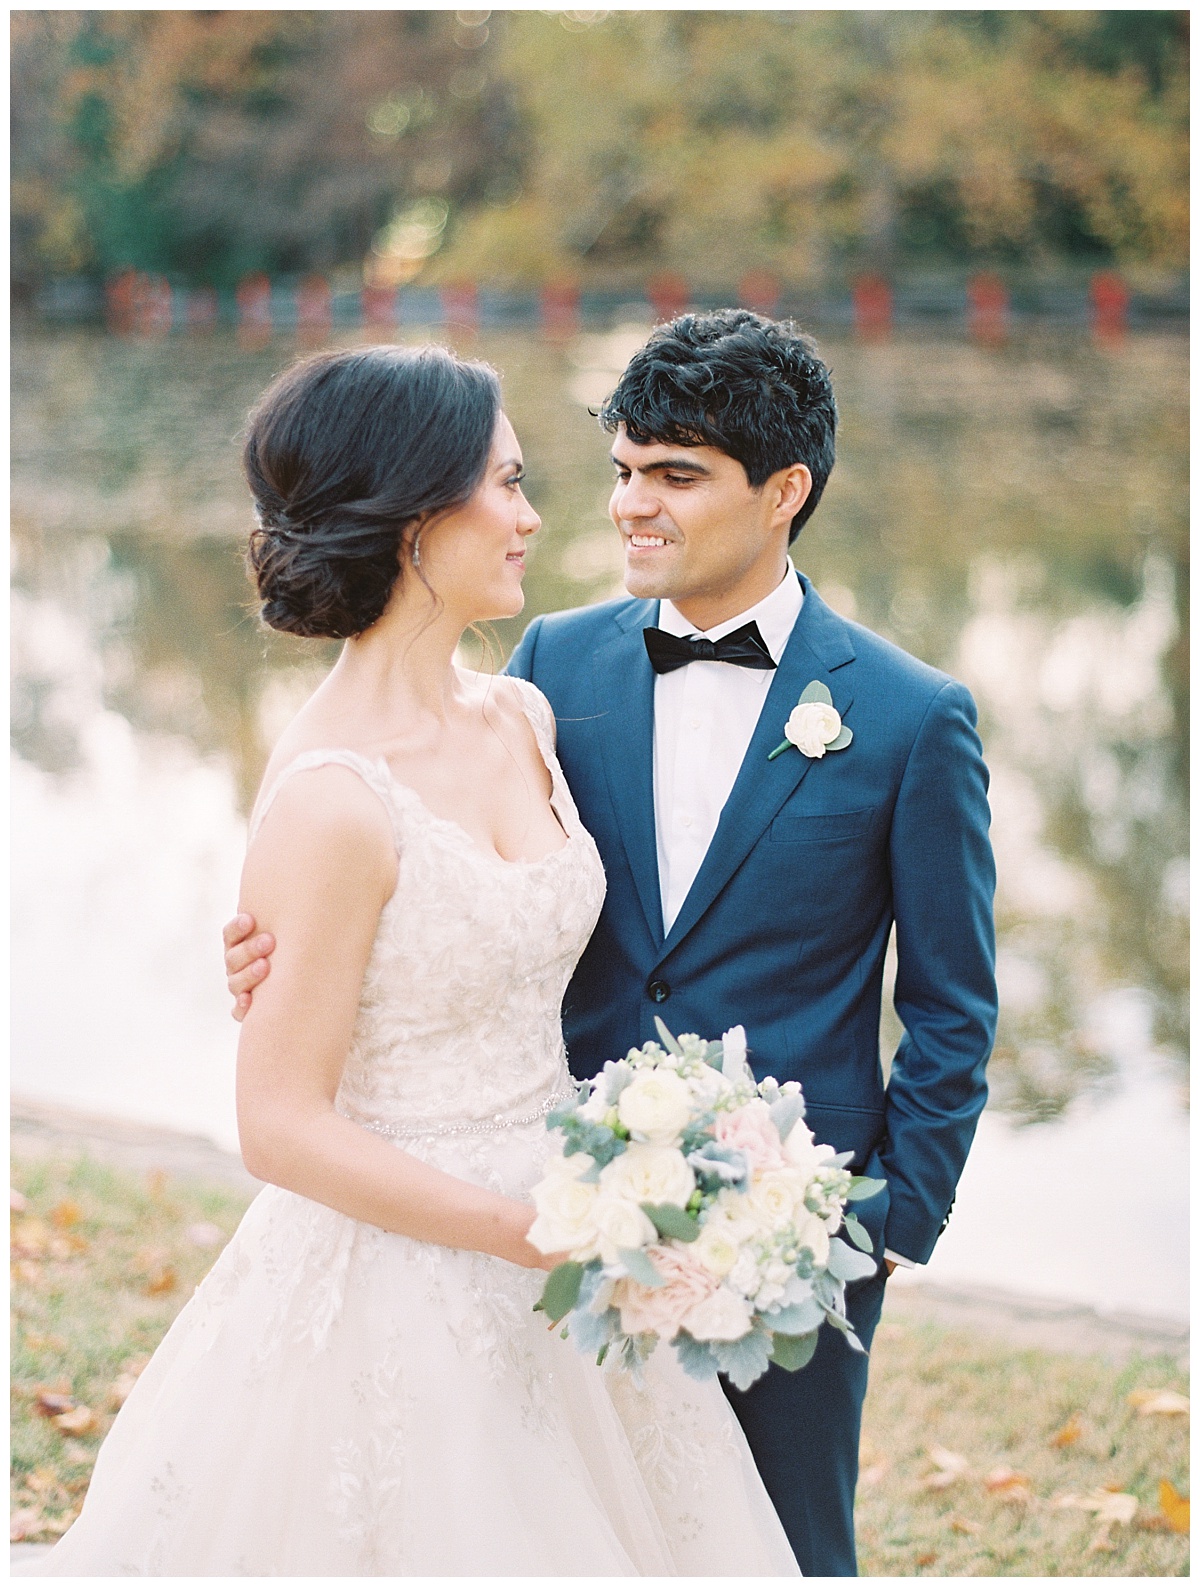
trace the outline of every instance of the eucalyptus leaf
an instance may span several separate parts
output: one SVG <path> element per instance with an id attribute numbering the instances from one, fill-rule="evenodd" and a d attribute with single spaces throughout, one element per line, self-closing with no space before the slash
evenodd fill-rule
<path id="1" fill-rule="evenodd" d="M 843 1221 L 846 1232 L 853 1243 L 862 1251 L 869 1254 L 873 1254 L 874 1248 L 870 1235 L 856 1217 L 852 1214 L 845 1214 Z"/>
<path id="2" fill-rule="evenodd" d="M 770 1106 L 769 1115 L 778 1132 L 781 1140 L 786 1141 L 788 1135 L 796 1123 L 805 1117 L 805 1105 L 802 1095 L 797 1094 L 782 1096 Z"/>
<path id="3" fill-rule="evenodd" d="M 771 1341 L 769 1335 L 759 1329 L 753 1328 L 739 1339 L 731 1341 L 713 1341 L 712 1348 L 720 1369 L 738 1389 L 745 1391 L 766 1371 L 770 1360 Z"/>
<path id="4" fill-rule="evenodd" d="M 815 1298 L 811 1297 L 803 1302 L 785 1307 L 778 1312 L 767 1314 L 765 1321 L 774 1333 L 795 1336 L 802 1335 L 816 1330 L 822 1321 L 823 1309 Z"/>
<path id="5" fill-rule="evenodd" d="M 887 1183 L 886 1179 L 871 1178 L 864 1176 L 855 1176 L 847 1193 L 847 1199 L 852 1202 L 870 1198 L 886 1188 Z"/>
<path id="6" fill-rule="evenodd" d="M 569 1323 L 570 1337 L 578 1349 L 584 1354 L 593 1354 L 606 1348 L 620 1328 L 620 1314 L 616 1308 L 610 1308 L 598 1315 L 589 1311 L 577 1309 L 572 1312 Z"/>
<path id="7" fill-rule="evenodd" d="M 553 1323 L 557 1323 L 573 1309 L 577 1302 L 583 1275 L 583 1265 L 577 1262 L 566 1262 L 558 1265 L 551 1271 L 546 1281 L 541 1298 L 532 1309 L 544 1311 Z"/>
<path id="8" fill-rule="evenodd" d="M 790 1372 L 799 1370 L 808 1364 L 816 1350 L 818 1335 L 816 1330 L 799 1336 L 776 1333 L 772 1340 L 771 1351 L 771 1360 L 782 1369 Z"/>
<path id="9" fill-rule="evenodd" d="M 850 1282 L 871 1276 L 877 1271 L 877 1263 L 874 1257 L 852 1248 L 839 1239 L 831 1239 L 826 1270 L 833 1276 L 846 1282 Z"/>
<path id="10" fill-rule="evenodd" d="M 835 1166 L 840 1167 L 846 1167 L 853 1159 L 855 1154 L 851 1149 L 843 1152 L 836 1154 L 832 1161 Z"/>
<path id="11" fill-rule="evenodd" d="M 851 730 L 843 724 L 837 737 L 831 742 L 826 745 L 826 752 L 838 751 L 848 747 L 854 738 Z"/>
<path id="12" fill-rule="evenodd" d="M 696 1340 L 682 1329 L 676 1336 L 673 1345 L 682 1368 L 687 1375 L 698 1381 L 707 1381 L 715 1378 L 718 1372 L 718 1362 L 709 1344 Z"/>
<path id="13" fill-rule="evenodd" d="M 598 1182 L 600 1177 L 600 1164 L 593 1159 L 590 1165 L 579 1177 L 579 1183 L 589 1184 Z"/>
<path id="14" fill-rule="evenodd" d="M 654 1288 L 661 1287 L 665 1281 L 650 1261 L 643 1250 L 636 1248 L 623 1248 L 618 1251 L 619 1258 L 629 1276 L 637 1282 L 647 1287 Z"/>
<path id="15" fill-rule="evenodd" d="M 700 1232 L 700 1223 L 675 1204 L 660 1204 L 642 1203 L 641 1207 L 654 1225 L 660 1235 L 690 1244 L 697 1239 Z"/>
<path id="16" fill-rule="evenodd" d="M 800 697 L 798 704 L 820 703 L 825 705 L 832 706 L 833 702 L 832 696 L 827 686 L 819 680 L 813 680 L 806 687 Z"/>
<path id="17" fill-rule="evenodd" d="M 661 1040 L 667 1051 L 676 1056 L 682 1056 L 682 1048 L 660 1017 L 655 1016 L 654 1022 Z"/>

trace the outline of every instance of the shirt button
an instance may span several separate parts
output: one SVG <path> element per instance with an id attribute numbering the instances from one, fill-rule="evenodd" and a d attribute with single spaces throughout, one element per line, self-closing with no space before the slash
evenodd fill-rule
<path id="1" fill-rule="evenodd" d="M 671 994 L 671 989 L 668 983 L 660 979 L 655 979 L 649 983 L 647 990 L 649 996 L 653 1002 L 661 1004 L 667 1000 Z"/>
<path id="2" fill-rule="evenodd" d="M 692 824 L 692 816 L 684 814 L 680 817 L 681 823 L 684 827 L 690 827 Z"/>

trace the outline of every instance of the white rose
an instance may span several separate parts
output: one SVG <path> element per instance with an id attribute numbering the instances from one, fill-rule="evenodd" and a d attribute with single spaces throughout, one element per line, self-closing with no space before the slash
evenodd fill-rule
<path id="1" fill-rule="evenodd" d="M 730 1220 L 716 1219 L 706 1223 L 692 1247 L 696 1260 L 711 1273 L 718 1277 L 723 1277 L 731 1271 L 739 1257 L 741 1244 L 736 1226 Z"/>
<path id="2" fill-rule="evenodd" d="M 797 1202 L 803 1195 L 804 1182 L 795 1170 L 768 1170 L 755 1181 L 745 1197 L 747 1212 L 768 1229 L 782 1229 L 791 1222 Z"/>
<path id="3" fill-rule="evenodd" d="M 609 1106 L 606 1097 L 604 1085 L 600 1084 L 594 1089 L 586 1102 L 581 1105 L 578 1109 L 580 1116 L 591 1122 L 601 1122 Z"/>
<path id="4" fill-rule="evenodd" d="M 637 1203 L 648 1202 L 655 1204 L 669 1203 L 683 1208 L 695 1189 L 695 1177 L 678 1148 L 633 1142 L 601 1171 L 600 1182 L 605 1194 L 624 1196 Z"/>
<path id="5" fill-rule="evenodd" d="M 800 1173 L 806 1185 L 820 1168 L 836 1156 L 833 1146 L 816 1144 L 814 1134 L 800 1118 L 793 1126 L 784 1143 L 784 1153 L 791 1165 Z"/>
<path id="6" fill-rule="evenodd" d="M 683 1326 L 696 1340 L 733 1340 L 741 1338 L 749 1329 L 753 1312 L 744 1299 L 722 1286 L 691 1309 L 683 1320 Z"/>
<path id="7" fill-rule="evenodd" d="M 605 1194 L 597 1197 L 591 1211 L 591 1225 L 596 1232 L 599 1254 L 605 1263 L 618 1262 L 620 1250 L 640 1248 L 657 1240 L 657 1232 L 647 1216 L 635 1203 L 623 1197 Z"/>
<path id="8" fill-rule="evenodd" d="M 532 1190 L 532 1199 L 538 1214 L 526 1237 L 542 1253 L 568 1252 L 579 1260 L 583 1251 L 595 1255 L 595 1239 L 590 1217 L 598 1195 L 597 1183 L 580 1183 L 579 1176 L 591 1166 L 591 1159 L 584 1154 L 575 1154 L 571 1157 L 551 1159 L 546 1166 L 546 1177 Z"/>
<path id="9" fill-rule="evenodd" d="M 811 758 L 823 758 L 828 745 L 835 741 L 843 729 L 840 714 L 830 705 L 815 701 L 798 704 L 793 710 L 784 728 L 785 737 L 804 754 Z"/>
<path id="10" fill-rule="evenodd" d="M 689 1086 L 680 1076 L 670 1070 L 652 1069 L 643 1071 L 622 1091 L 617 1106 L 620 1120 L 631 1133 L 657 1145 L 673 1145 L 694 1111 Z"/>

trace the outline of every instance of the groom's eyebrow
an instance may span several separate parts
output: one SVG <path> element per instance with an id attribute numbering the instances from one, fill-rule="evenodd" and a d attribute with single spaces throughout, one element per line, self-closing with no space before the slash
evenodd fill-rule
<path id="1" fill-rule="evenodd" d="M 713 471 L 708 467 L 687 456 L 657 460 L 653 463 L 637 465 L 636 471 L 646 474 L 686 471 L 701 476 L 711 476 Z M 629 464 L 618 458 L 613 453 L 609 457 L 616 468 L 629 468 Z"/>

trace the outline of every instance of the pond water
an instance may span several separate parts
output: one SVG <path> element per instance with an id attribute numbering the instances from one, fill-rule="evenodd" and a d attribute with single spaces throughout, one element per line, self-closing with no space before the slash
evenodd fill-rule
<path id="1" fill-rule="evenodd" d="M 1146 335 L 1107 345 L 1039 330 L 994 349 L 921 333 L 874 344 L 824 337 L 841 408 L 838 467 L 794 557 L 834 606 L 965 680 L 976 694 L 992 784 L 1003 1010 L 988 1113 L 930 1278 L 984 1283 L 1176 1316 L 1186 1307 L 1187 348 L 1182 337 Z M 138 342 L 78 331 L 20 333 L 13 348 L 14 764 L 14 1086 L 28 1095 L 202 1132 L 233 1145 L 233 1025 L 226 1012 L 218 929 L 235 904 L 246 813 L 273 740 L 330 658 L 330 648 L 265 634 L 254 620 L 239 554 L 249 510 L 239 475 L 237 435 L 251 400 L 297 349 L 282 339 L 254 350 L 227 335 Z M 500 368 L 544 528 L 531 549 L 525 616 L 494 628 L 495 655 L 505 655 L 532 614 L 618 594 L 621 556 L 605 510 L 610 481 L 605 444 L 586 408 L 607 392 L 646 328 L 632 324 L 559 342 L 521 331 L 484 333 L 456 344 Z M 1113 1163 L 1125 1158 L 1155 1185 L 1153 1223 Z M 885 1055 L 897 1039 L 890 1008 L 881 1035 Z M 1054 1225 L 1054 1240 L 1030 1238 L 1042 1218 Z"/>

